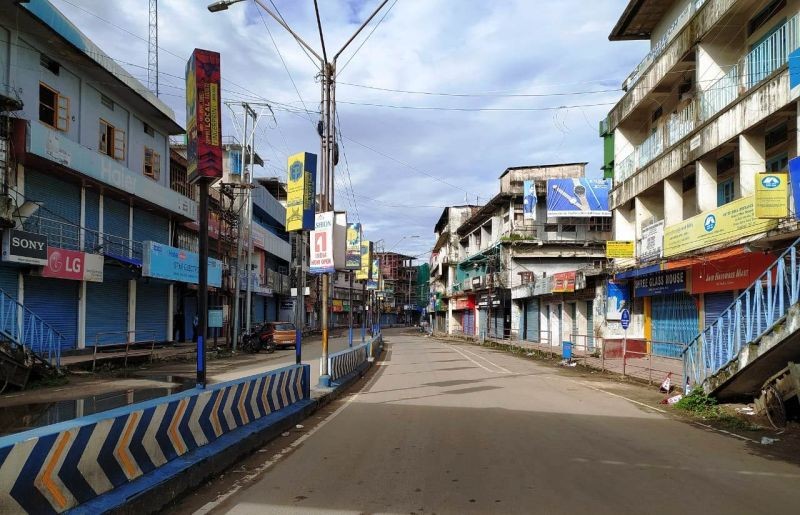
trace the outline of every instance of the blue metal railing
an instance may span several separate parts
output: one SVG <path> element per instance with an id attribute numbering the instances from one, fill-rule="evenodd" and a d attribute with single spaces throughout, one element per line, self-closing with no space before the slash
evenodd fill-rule
<path id="1" fill-rule="evenodd" d="M 60 358 L 62 345 L 66 338 L 37 315 L 0 289 L 0 332 L 14 344 L 26 348 L 56 368 L 60 367 Z"/>
<path id="2" fill-rule="evenodd" d="M 800 239 L 798 239 L 743 292 L 734 301 L 715 321 L 698 334 L 683 353 L 685 375 L 691 383 L 699 385 L 715 374 L 737 357 L 742 349 L 768 332 L 784 317 L 791 306 L 797 304 L 800 291 L 800 270 L 798 270 L 798 250 Z"/>

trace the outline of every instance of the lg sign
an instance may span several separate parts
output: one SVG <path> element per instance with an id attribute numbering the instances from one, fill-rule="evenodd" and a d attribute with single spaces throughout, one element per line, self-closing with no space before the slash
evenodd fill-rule
<path id="1" fill-rule="evenodd" d="M 48 256 L 47 264 L 41 274 L 46 277 L 74 280 L 83 280 L 93 282 L 103 282 L 103 266 L 104 262 L 102 256 L 76 251 L 59 248 L 49 247 L 47 251 Z"/>

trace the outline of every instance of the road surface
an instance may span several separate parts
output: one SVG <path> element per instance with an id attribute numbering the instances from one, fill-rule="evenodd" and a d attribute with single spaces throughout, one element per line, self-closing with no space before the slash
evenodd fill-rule
<path id="1" fill-rule="evenodd" d="M 173 513 L 287 514 L 342 513 L 442 514 L 491 513 L 577 513 L 640 514 L 645 513 L 770 514 L 795 512 L 800 504 L 800 466 L 764 456 L 769 447 L 697 427 L 632 399 L 625 392 L 643 388 L 569 371 L 466 344 L 451 344 L 407 334 L 390 335 L 386 358 L 355 394 L 342 399 L 293 435 L 277 441 L 248 459 L 254 477 L 233 482 L 224 478 L 210 483 L 172 508 Z"/>

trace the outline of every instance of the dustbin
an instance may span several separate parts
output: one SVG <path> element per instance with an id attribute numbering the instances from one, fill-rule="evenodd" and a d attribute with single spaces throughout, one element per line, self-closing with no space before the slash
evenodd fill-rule
<path id="1" fill-rule="evenodd" d="M 571 360 L 572 354 L 572 342 L 568 341 L 562 341 L 562 358 L 566 360 Z"/>

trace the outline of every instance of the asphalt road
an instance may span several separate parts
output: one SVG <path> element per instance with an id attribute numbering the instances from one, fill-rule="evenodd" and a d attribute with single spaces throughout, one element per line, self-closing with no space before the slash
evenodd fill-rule
<path id="1" fill-rule="evenodd" d="M 339 401 L 291 437 L 273 444 L 250 458 L 251 475 L 232 482 L 221 479 L 205 486 L 171 510 L 175 513 L 390 513 L 397 514 L 536 513 L 649 514 L 670 513 L 770 514 L 795 512 L 800 504 L 800 466 L 767 456 L 770 448 L 686 423 L 632 398 L 637 387 L 561 369 L 470 345 L 453 345 L 417 336 L 392 334 L 385 359 L 357 392 Z"/>

